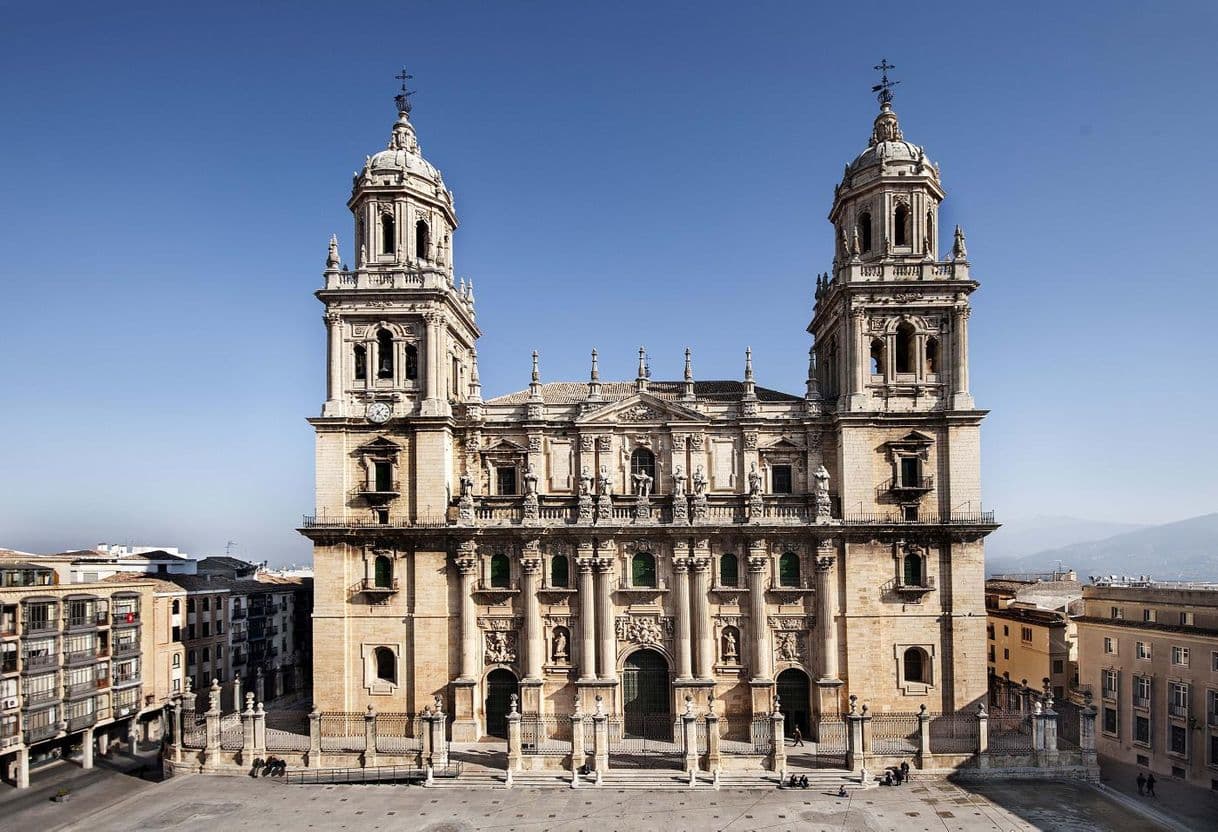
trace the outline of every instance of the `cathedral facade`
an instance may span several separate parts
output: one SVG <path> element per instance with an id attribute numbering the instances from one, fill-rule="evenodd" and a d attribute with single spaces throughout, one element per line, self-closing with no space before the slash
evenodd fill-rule
<path id="1" fill-rule="evenodd" d="M 906 141 L 886 95 L 865 148 L 846 168 L 828 213 L 836 239 L 832 270 L 816 279 L 806 389 L 790 394 L 756 384 L 747 350 L 742 380 L 697 381 L 688 352 L 682 380 L 651 380 L 642 349 L 635 380 L 601 380 L 593 350 L 587 381 L 542 383 L 536 355 L 528 389 L 484 400 L 478 374 L 474 284 L 454 280 L 452 253 L 458 217 L 441 173 L 422 156 L 404 94 L 388 148 L 368 157 L 353 179 L 354 269 L 344 266 L 333 238 L 320 291 L 328 337 L 327 395 L 316 430 L 316 511 L 300 530 L 315 543 L 314 702 L 320 711 L 418 712 L 440 700 L 456 742 L 501 733 L 515 694 L 524 713 L 558 716 L 600 708 L 628 720 L 668 719 L 690 706 L 742 721 L 781 708 L 788 724 L 814 736 L 818 719 L 845 711 L 852 696 L 875 712 L 954 711 L 983 700 L 987 690 L 982 538 L 996 526 L 980 506 L 978 411 L 969 392 L 968 323 L 973 280 L 959 228 L 945 257 L 939 253 L 940 172 L 920 147 Z"/>

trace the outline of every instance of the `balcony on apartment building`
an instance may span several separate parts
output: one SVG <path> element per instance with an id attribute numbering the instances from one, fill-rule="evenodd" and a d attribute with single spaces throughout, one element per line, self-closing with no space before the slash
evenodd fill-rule
<path id="1" fill-rule="evenodd" d="M 59 732 L 59 728 L 57 723 L 48 723 L 48 724 L 36 726 L 30 726 L 25 729 L 25 744 L 30 745 L 56 736 Z"/>
<path id="2" fill-rule="evenodd" d="M 137 639 L 125 640 L 116 641 L 113 648 L 113 658 L 119 658 L 131 656 L 139 654 L 141 650 L 140 641 Z"/>
<path id="3" fill-rule="evenodd" d="M 25 655 L 22 661 L 22 673 L 43 672 L 47 670 L 58 668 L 60 662 L 58 653 L 47 653 L 49 654 Z"/>
<path id="4" fill-rule="evenodd" d="M 58 686 L 55 686 L 49 689 L 34 691 L 23 691 L 22 700 L 22 708 L 27 710 L 32 709 L 59 701 L 60 697 Z"/>
<path id="5" fill-rule="evenodd" d="M 67 731 L 72 732 L 79 731 L 94 725 L 97 721 L 97 715 L 94 711 L 89 713 L 69 717 L 67 721 Z"/>

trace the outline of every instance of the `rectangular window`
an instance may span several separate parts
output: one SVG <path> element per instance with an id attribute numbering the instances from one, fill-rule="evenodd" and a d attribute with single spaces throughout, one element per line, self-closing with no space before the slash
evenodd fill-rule
<path id="1" fill-rule="evenodd" d="M 1009 626 L 1004 624 L 1003 629 L 1004 637 L 1009 636 Z"/>
<path id="2" fill-rule="evenodd" d="M 908 488 L 920 488 L 920 460 L 916 457 L 907 457 L 900 457 L 900 464 L 901 486 Z"/>
<path id="3" fill-rule="evenodd" d="M 210 648 L 204 647 L 202 650 L 202 659 L 204 663 L 210 662 Z"/>
<path id="4" fill-rule="evenodd" d="M 1183 611 L 1179 613 L 1179 626 L 1193 626 L 1194 622 L 1194 614 L 1190 611 Z"/>
<path id="5" fill-rule="evenodd" d="M 987 634 L 989 640 L 995 640 L 995 628 L 993 624 L 989 624 L 987 627 Z"/>
<path id="6" fill-rule="evenodd" d="M 990 645 L 988 652 L 988 659 L 991 663 L 995 661 L 995 649 L 994 645 Z"/>
<path id="7" fill-rule="evenodd" d="M 1009 653 L 1009 649 L 1004 648 L 1004 660 L 1009 660 L 1010 656 Z"/>
<path id="8" fill-rule="evenodd" d="M 1187 728 L 1181 725 L 1171 724 L 1169 727 L 1169 749 L 1170 753 L 1181 756 L 1187 756 Z"/>
<path id="9" fill-rule="evenodd" d="M 1140 707 L 1149 707 L 1151 696 L 1151 678 L 1146 676 L 1134 676 L 1134 705 Z"/>
<path id="10" fill-rule="evenodd" d="M 188 598 L 187 603 L 187 612 L 191 613 L 195 612 L 195 599 L 191 598 Z"/>
<path id="11" fill-rule="evenodd" d="M 1169 715 L 1176 717 L 1188 717 L 1189 686 L 1183 683 L 1173 682 L 1169 684 Z"/>
<path id="12" fill-rule="evenodd" d="M 1143 621 L 1149 623 L 1154 623 L 1157 619 L 1156 611 L 1153 609 L 1147 608 L 1143 610 Z"/>
<path id="13" fill-rule="evenodd" d="M 1137 659 L 1144 660 L 1151 660 L 1151 648 L 1149 644 L 1144 642 L 1138 641 L 1135 645 L 1135 655 Z"/>
<path id="14" fill-rule="evenodd" d="M 1213 651 L 1211 655 L 1212 666 L 1211 668 L 1212 672 L 1218 673 L 1218 651 Z"/>
<path id="15" fill-rule="evenodd" d="M 210 598 L 205 596 L 202 600 L 202 611 L 206 612 L 210 611 Z"/>
<path id="16" fill-rule="evenodd" d="M 1121 608 L 1116 606 L 1110 607 L 1110 618 L 1117 620 L 1123 619 L 1123 612 Z"/>
<path id="17" fill-rule="evenodd" d="M 188 653 L 188 658 L 187 660 L 189 665 L 196 665 L 196 651 L 191 649 Z"/>
<path id="18" fill-rule="evenodd" d="M 205 638 L 210 637 L 210 631 L 211 627 L 210 622 L 206 621 L 202 625 L 202 636 Z"/>
<path id="19" fill-rule="evenodd" d="M 173 678 L 171 688 L 173 692 L 180 692 L 181 688 L 181 679 Z"/>
<path id="20" fill-rule="evenodd" d="M 375 461 L 373 471 L 374 478 L 373 487 L 373 491 L 386 493 L 394 491 L 392 480 L 392 466 L 390 462 L 386 461 Z"/>
<path id="21" fill-rule="evenodd" d="M 1102 728 L 1105 733 L 1115 735 L 1118 733 L 1118 720 L 1117 709 L 1110 707 L 1103 708 L 1103 719 Z"/>
<path id="22" fill-rule="evenodd" d="M 181 630 L 180 626 L 172 626 L 171 636 L 171 640 L 175 642 L 181 642 Z"/>
<path id="23" fill-rule="evenodd" d="M 1116 698 L 1119 691 L 1119 678 L 1117 670 L 1109 670 L 1105 669 L 1102 674 L 1102 685 L 1103 695 L 1107 698 Z"/>
<path id="24" fill-rule="evenodd" d="M 1172 665 L 1187 667 L 1189 664 L 1189 649 L 1185 647 L 1172 646 Z"/>
<path id="25" fill-rule="evenodd" d="M 1052 665 L 1052 673 L 1057 674 L 1064 673 L 1064 660 L 1053 660 Z"/>
<path id="26" fill-rule="evenodd" d="M 1110 637 L 1104 637 L 1103 643 L 1104 647 L 1104 652 L 1107 654 L 1117 654 L 1117 641 Z"/>
<path id="27" fill-rule="evenodd" d="M 1212 727 L 1218 727 L 1218 691 L 1212 690 L 1207 691 L 1207 722 Z M 1212 762 L 1218 763 L 1218 759 Z"/>
<path id="28" fill-rule="evenodd" d="M 389 513 L 388 509 L 382 508 L 378 508 L 374 510 L 374 517 L 378 525 L 389 525 Z"/>
<path id="29" fill-rule="evenodd" d="M 196 625 L 192 623 L 193 624 L 188 624 L 187 631 L 187 640 L 196 640 Z"/>
<path id="30" fill-rule="evenodd" d="M 497 494 L 501 496 L 515 496 L 517 493 L 517 470 L 515 466 L 502 466 L 496 468 L 496 474 Z"/>
<path id="31" fill-rule="evenodd" d="M 771 466 L 771 480 L 772 492 L 776 494 L 791 494 L 793 490 L 792 481 L 792 470 L 790 465 L 783 464 Z"/>
<path id="32" fill-rule="evenodd" d="M 918 513 L 919 507 L 916 505 L 906 505 L 902 507 L 902 520 L 909 522 L 916 522 L 918 519 Z"/>
<path id="33" fill-rule="evenodd" d="M 1033 639 L 1033 633 L 1032 628 L 1024 626 L 1026 627 L 1021 627 L 1021 640 L 1025 643 L 1031 643 Z"/>
<path id="34" fill-rule="evenodd" d="M 1151 725 L 1149 717 L 1139 715 L 1134 717 L 1134 742 L 1146 746 L 1150 746 L 1151 742 Z"/>

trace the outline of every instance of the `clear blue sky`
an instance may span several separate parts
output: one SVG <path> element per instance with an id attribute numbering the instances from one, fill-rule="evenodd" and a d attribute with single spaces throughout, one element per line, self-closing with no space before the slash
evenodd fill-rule
<path id="1" fill-rule="evenodd" d="M 530 350 L 540 349 L 545 380 L 586 378 L 588 349 L 600 349 L 603 377 L 633 378 L 637 345 L 649 347 L 655 378 L 679 376 L 683 347 L 692 346 L 698 378 L 738 378 L 750 344 L 761 384 L 799 393 L 804 380 L 814 274 L 829 267 L 833 235 L 825 217 L 844 164 L 864 147 L 874 113 L 872 66 L 885 56 L 898 66 L 896 106 L 906 135 L 941 165 L 948 192 L 941 227 L 963 224 L 980 289 L 971 323 L 972 379 L 978 405 L 993 410 L 983 429 L 985 503 L 1006 518 L 1048 513 L 1156 523 L 1214 510 L 1218 506 L 1213 436 L 1216 284 L 1214 54 L 1218 8 L 1214 3 L 823 4 L 799 3 L 203 3 L 147 3 L 4 3 L 0 42 L 0 273 L 7 303 L 0 333 L 0 545 L 42 551 L 127 540 L 215 552 L 234 539 L 239 555 L 278 562 L 307 561 L 310 547 L 292 529 L 312 504 L 312 431 L 303 419 L 318 412 L 324 395 L 324 331 L 315 291 L 332 231 L 350 260 L 349 176 L 389 138 L 395 73 L 403 63 L 416 75 L 415 121 L 424 151 L 454 190 L 462 223 L 455 240 L 457 271 L 477 283 L 482 378 L 488 396 L 527 386 Z"/>

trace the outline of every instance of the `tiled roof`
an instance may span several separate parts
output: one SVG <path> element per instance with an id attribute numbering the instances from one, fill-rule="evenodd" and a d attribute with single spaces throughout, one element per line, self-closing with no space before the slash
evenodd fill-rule
<path id="1" fill-rule="evenodd" d="M 744 382 L 731 380 L 694 381 L 694 393 L 697 398 L 710 401 L 727 402 L 739 401 L 743 396 Z M 586 382 L 552 382 L 541 385 L 541 396 L 547 404 L 564 405 L 580 403 L 586 401 L 588 386 Z M 619 401 L 634 396 L 638 388 L 634 381 L 601 382 L 601 399 L 605 402 Z M 678 401 L 684 392 L 684 381 L 649 381 L 647 393 L 661 399 Z M 801 401 L 800 397 L 758 386 L 755 393 L 760 402 L 794 402 Z M 487 404 L 508 405 L 525 404 L 529 399 L 530 392 L 526 389 L 490 399 Z"/>

